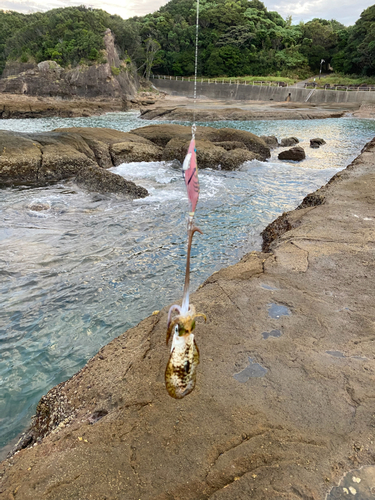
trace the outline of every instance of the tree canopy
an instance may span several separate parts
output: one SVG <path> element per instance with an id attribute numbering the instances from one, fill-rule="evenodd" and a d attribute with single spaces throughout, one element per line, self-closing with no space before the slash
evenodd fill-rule
<path id="1" fill-rule="evenodd" d="M 74 66 L 83 62 L 102 62 L 104 45 L 103 36 L 108 27 L 114 34 L 120 57 L 127 57 L 127 50 L 136 49 L 138 32 L 134 30 L 134 25 L 116 15 L 111 15 L 100 9 L 90 9 L 82 6 L 54 9 L 44 13 L 36 13 L 25 15 L 9 11 L 0 11 L 0 71 L 2 71 L 7 60 L 18 60 L 25 62 L 30 59 L 35 60 L 37 63 L 44 60 L 53 60 L 64 67 L 71 65 Z"/>
<path id="2" fill-rule="evenodd" d="M 336 20 L 314 19 L 306 23 L 293 24 L 290 17 L 284 20 L 277 12 L 269 11 L 260 0 L 200 0 L 199 33 L 199 75 L 206 76 L 278 75 L 282 77 L 292 75 L 307 76 L 319 71 L 323 59 L 323 72 L 331 65 L 335 71 L 368 75 L 375 75 L 375 5 L 363 11 L 355 25 L 347 28 Z M 65 67 L 82 63 L 93 64 L 103 62 L 103 36 L 106 29 L 111 28 L 121 58 L 131 59 L 147 77 L 151 72 L 170 75 L 192 75 L 194 71 L 196 0 L 172 0 L 157 11 L 142 17 L 136 17 L 126 20 L 99 9 L 92 9 L 81 6 L 55 9 L 47 12 L 26 15 L 13 12 L 0 12 L 0 73 L 8 60 L 34 61 L 53 60 Z"/>

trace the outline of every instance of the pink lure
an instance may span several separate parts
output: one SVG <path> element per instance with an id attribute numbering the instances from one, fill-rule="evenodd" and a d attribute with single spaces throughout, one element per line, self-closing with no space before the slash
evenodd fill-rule
<path id="1" fill-rule="evenodd" d="M 182 168 L 188 195 L 190 210 L 189 215 L 193 217 L 199 196 L 199 191 L 198 172 L 197 167 L 196 154 L 195 139 L 193 138 L 190 143 L 187 154 L 184 160 Z"/>

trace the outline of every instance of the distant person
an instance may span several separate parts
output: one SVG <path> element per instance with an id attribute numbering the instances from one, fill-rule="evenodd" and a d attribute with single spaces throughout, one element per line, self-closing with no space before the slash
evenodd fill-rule
<path id="1" fill-rule="evenodd" d="M 291 102 L 291 94 L 289 91 L 288 95 L 285 100 L 287 102 Z"/>

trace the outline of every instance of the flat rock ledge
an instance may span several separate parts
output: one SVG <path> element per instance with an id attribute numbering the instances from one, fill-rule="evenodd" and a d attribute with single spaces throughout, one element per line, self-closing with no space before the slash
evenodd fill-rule
<path id="1" fill-rule="evenodd" d="M 196 336 L 201 356 L 196 389 L 185 399 L 177 401 L 169 397 L 164 386 L 164 372 L 169 353 L 165 340 L 168 307 L 149 317 L 105 346 L 76 375 L 52 389 L 38 404 L 32 426 L 19 445 L 20 451 L 0 464 L 0 498 L 23 500 L 42 498 L 48 500 L 90 499 L 195 500 L 342 499 L 337 488 L 344 473 L 375 463 L 374 416 L 375 385 L 374 336 L 375 312 L 374 248 L 375 198 L 375 143 L 374 139 L 364 149 L 361 155 L 320 190 L 306 197 L 298 209 L 283 215 L 266 229 L 264 252 L 251 252 L 237 264 L 214 273 L 191 297 L 191 302 L 208 316 L 207 323 L 197 323 Z"/>
<path id="2" fill-rule="evenodd" d="M 24 133 L 0 131 L 0 186 L 29 185 L 44 185 L 66 179 L 74 178 L 77 183 L 90 190 L 107 193 L 108 192 L 123 193 L 135 198 L 148 196 L 147 190 L 105 169 L 125 163 L 146 161 L 175 160 L 182 162 L 186 154 L 191 137 L 191 127 L 176 125 L 152 125 L 125 132 L 104 128 L 64 128 L 42 133 Z M 200 168 L 220 168 L 228 170 L 236 169 L 246 161 L 257 159 L 263 161 L 270 157 L 270 149 L 263 140 L 251 133 L 233 129 L 216 129 L 208 127 L 197 127 L 197 155 Z"/>
<path id="3" fill-rule="evenodd" d="M 115 193 L 124 194 L 132 198 L 142 198 L 148 195 L 147 190 L 105 169 L 120 163 L 119 157 L 111 148 L 117 144 L 127 142 L 134 143 L 134 147 L 148 147 L 147 141 L 135 135 L 104 128 L 70 128 L 68 129 L 57 129 L 51 132 L 37 133 L 21 133 L 5 131 L 0 131 L 0 186 L 16 186 L 20 185 L 41 186 L 67 179 L 72 179 L 86 189 L 102 193 Z"/>
<path id="4" fill-rule="evenodd" d="M 339 110 L 331 110 L 311 109 L 307 107 L 304 110 L 301 106 L 294 108 L 290 106 L 286 109 L 280 109 L 280 106 L 276 109 L 265 109 L 261 110 L 255 109 L 228 108 L 216 109 L 209 108 L 205 109 L 199 108 L 195 109 L 191 108 L 177 107 L 163 107 L 159 106 L 143 109 L 141 109 L 141 118 L 147 120 L 163 120 L 186 121 L 191 121 L 195 120 L 200 122 L 229 120 L 234 121 L 261 120 L 283 120 L 288 119 L 299 120 L 339 118 L 345 115 L 345 111 Z"/>

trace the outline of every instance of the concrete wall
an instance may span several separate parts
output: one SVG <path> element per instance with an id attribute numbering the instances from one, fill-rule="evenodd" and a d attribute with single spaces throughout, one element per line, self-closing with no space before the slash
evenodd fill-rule
<path id="1" fill-rule="evenodd" d="M 292 102 L 305 102 L 309 95 L 308 103 L 316 103 L 375 102 L 375 91 L 355 91 L 315 90 L 311 93 L 312 89 L 308 89 L 293 87 L 283 87 L 252 85 L 206 82 L 201 82 L 197 81 L 197 98 L 204 98 L 238 100 L 265 100 L 284 101 L 290 92 Z M 155 87 L 171 95 L 193 97 L 193 81 L 188 81 L 161 79 L 155 79 L 151 80 Z"/>

